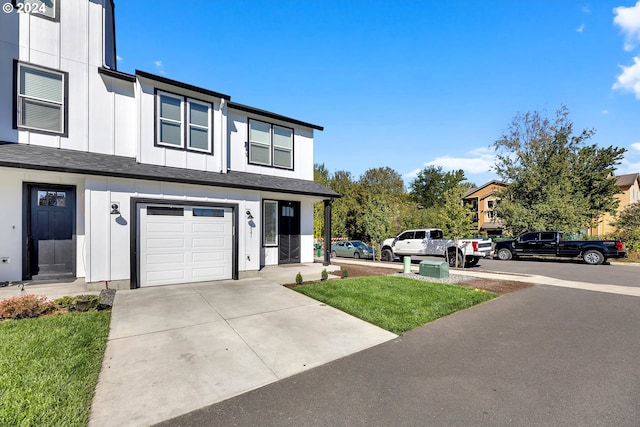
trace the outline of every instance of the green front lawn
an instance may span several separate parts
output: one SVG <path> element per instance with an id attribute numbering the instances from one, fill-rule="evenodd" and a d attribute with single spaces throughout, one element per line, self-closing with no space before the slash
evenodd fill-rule
<path id="1" fill-rule="evenodd" d="M 388 276 L 371 276 L 330 281 L 299 286 L 292 289 L 394 333 L 401 334 L 431 321 L 496 297 L 496 294 L 477 290 L 460 286 L 429 282 L 402 277 Z"/>
<path id="2" fill-rule="evenodd" d="M 0 322 L 0 426 L 87 426 L 91 404 L 106 345 L 111 312 L 107 311 L 82 312 L 20 320 L 5 320 Z"/>

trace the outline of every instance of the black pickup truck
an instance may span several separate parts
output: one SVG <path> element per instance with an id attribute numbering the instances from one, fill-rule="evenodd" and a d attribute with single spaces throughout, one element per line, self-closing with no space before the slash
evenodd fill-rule
<path id="1" fill-rule="evenodd" d="M 589 265 L 599 265 L 603 263 L 609 258 L 623 258 L 627 256 L 624 242 L 617 240 L 561 240 L 561 232 L 555 231 L 547 231 L 543 232 L 529 232 L 521 234 L 518 239 L 496 242 L 494 252 L 500 260 L 510 260 L 515 258 L 528 256 L 559 257 L 580 257 Z"/>

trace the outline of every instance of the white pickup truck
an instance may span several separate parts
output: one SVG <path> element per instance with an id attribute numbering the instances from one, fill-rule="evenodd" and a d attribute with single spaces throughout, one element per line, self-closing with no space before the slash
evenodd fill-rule
<path id="1" fill-rule="evenodd" d="M 384 240 L 381 246 L 381 257 L 383 261 L 392 261 L 395 257 L 416 255 L 423 256 L 438 256 L 445 257 L 450 267 L 463 266 L 475 266 L 481 258 L 490 256 L 492 249 L 491 239 L 459 239 L 457 246 L 455 240 L 443 239 L 443 232 L 439 229 L 417 229 L 405 231 L 396 237 Z"/>

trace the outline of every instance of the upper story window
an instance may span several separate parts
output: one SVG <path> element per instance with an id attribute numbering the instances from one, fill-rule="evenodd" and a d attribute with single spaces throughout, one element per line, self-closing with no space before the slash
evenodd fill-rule
<path id="1" fill-rule="evenodd" d="M 59 7 L 59 0 L 14 0 L 13 5 L 17 12 L 33 15 L 38 15 L 53 20 L 58 21 Z"/>
<path id="2" fill-rule="evenodd" d="M 293 169 L 293 129 L 267 123 L 251 119 L 249 121 L 249 163 L 264 165 L 289 169 Z"/>
<path id="3" fill-rule="evenodd" d="M 27 64 L 16 62 L 16 69 L 16 122 L 17 128 L 26 129 L 38 132 L 58 134 L 66 134 L 67 122 L 66 111 L 67 73 L 52 70 Z"/>
<path id="4" fill-rule="evenodd" d="M 210 153 L 212 149 L 211 139 L 212 135 L 212 106 L 208 103 L 185 97 L 163 92 L 157 92 L 157 145 Z"/>

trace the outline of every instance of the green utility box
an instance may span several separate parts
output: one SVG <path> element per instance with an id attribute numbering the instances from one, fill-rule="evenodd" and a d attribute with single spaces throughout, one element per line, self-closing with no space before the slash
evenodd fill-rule
<path id="1" fill-rule="evenodd" d="M 434 261 L 424 260 L 420 262 L 419 269 L 419 274 L 423 276 L 431 277 L 436 278 L 449 278 L 449 268 L 447 263 L 443 261 Z"/>

